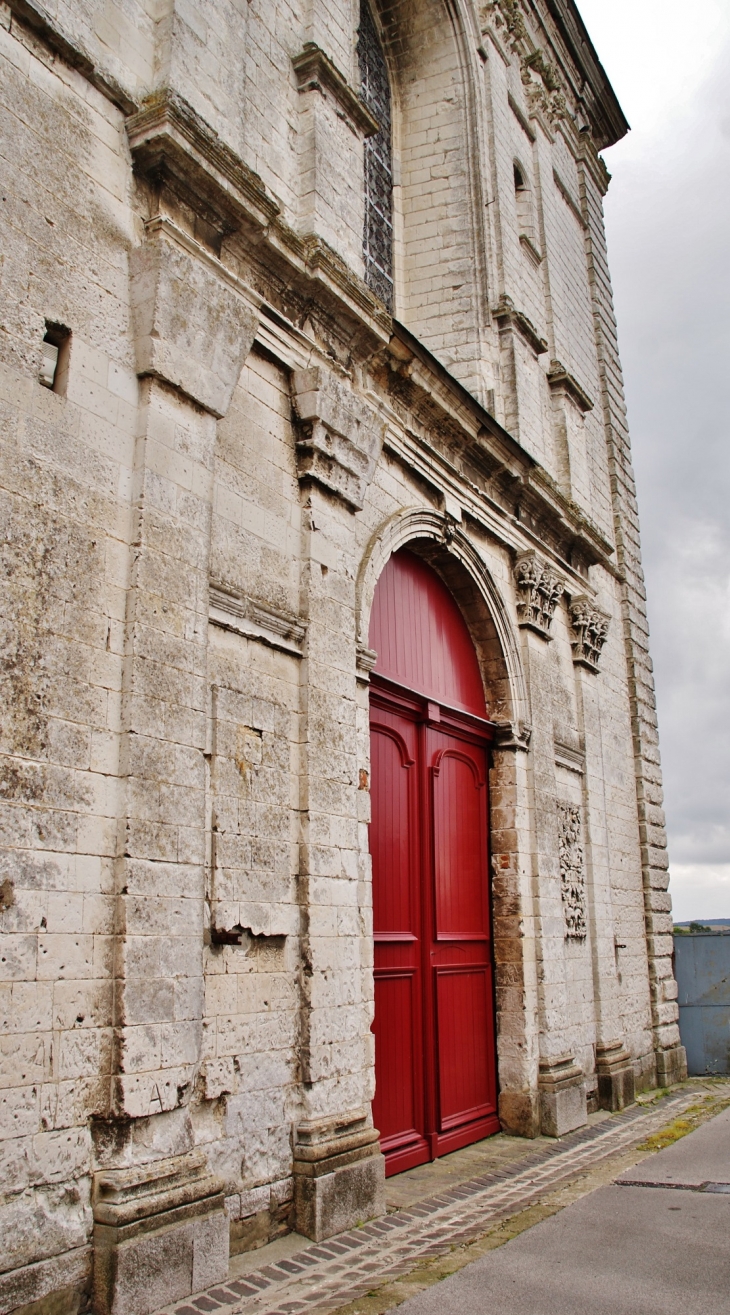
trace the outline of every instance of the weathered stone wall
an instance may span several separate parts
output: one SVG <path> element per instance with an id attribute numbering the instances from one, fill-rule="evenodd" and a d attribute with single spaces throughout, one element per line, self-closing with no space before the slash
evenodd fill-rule
<path id="1" fill-rule="evenodd" d="M 228 1250 L 255 1246 L 294 1225 L 318 1237 L 382 1209 L 382 1167 L 373 1125 L 372 934 L 369 851 L 368 616 L 378 574 L 391 552 L 409 542 L 452 588 L 474 636 L 494 731 L 491 831 L 501 1119 L 526 1136 L 580 1124 L 588 1102 L 619 1105 L 633 1087 L 680 1075 L 660 775 L 635 503 L 601 210 L 608 177 L 596 149 L 623 131 L 610 91 L 584 79 L 564 30 L 538 6 L 394 3 L 377 11 L 393 87 L 396 323 L 362 283 L 363 141 L 373 127 L 357 97 L 357 5 L 170 4 L 162 14 L 134 4 L 54 6 L 16 0 L 0 9 L 3 245 L 0 326 L 2 624 L 0 718 L 0 1311 L 58 1301 L 73 1315 L 93 1277 L 96 1311 L 148 1311 L 160 1295 L 134 1274 L 163 1272 L 162 1241 L 150 1222 L 134 1247 L 127 1232 L 131 1200 L 148 1222 L 191 1209 L 169 1282 L 180 1296 L 224 1272 Z M 54 391 L 39 382 L 45 328 L 68 330 Z"/>

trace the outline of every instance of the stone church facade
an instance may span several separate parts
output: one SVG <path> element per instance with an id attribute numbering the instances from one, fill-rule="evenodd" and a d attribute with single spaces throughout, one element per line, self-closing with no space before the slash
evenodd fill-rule
<path id="1" fill-rule="evenodd" d="M 225 1277 L 230 1252 L 260 1245 L 291 1227 L 319 1239 L 382 1212 L 389 1143 L 372 1120 L 376 1076 L 387 1086 L 374 981 L 370 719 L 376 701 L 399 698 L 417 735 L 445 728 L 484 756 L 489 855 L 477 870 L 490 931 L 472 935 L 491 994 L 474 1046 L 495 1068 L 483 1122 L 460 1114 L 460 1144 L 489 1128 L 557 1135 L 686 1073 L 678 1034 L 660 768 L 635 496 L 602 215 L 609 176 L 601 155 L 628 127 L 572 0 L 301 0 L 84 0 L 8 0 L 0 5 L 3 242 L 0 362 L 2 541 L 0 983 L 0 1311 L 143 1314 Z M 399 563 L 443 605 L 477 665 L 484 710 L 467 714 L 457 695 L 389 677 L 370 635 L 378 588 Z M 432 1089 L 414 1155 L 438 1155 L 444 1120 Z"/>

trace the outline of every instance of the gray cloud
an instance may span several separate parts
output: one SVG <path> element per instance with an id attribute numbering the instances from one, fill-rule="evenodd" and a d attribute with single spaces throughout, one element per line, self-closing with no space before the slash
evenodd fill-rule
<path id="1" fill-rule="evenodd" d="M 642 134 L 641 112 L 624 105 L 634 123 L 634 140 L 607 152 L 606 160 L 614 176 L 606 203 L 607 226 L 642 523 L 642 535 L 657 690 L 671 859 L 692 869 L 698 889 L 714 880 L 708 866 L 730 864 L 730 259 L 730 83 L 725 72 L 730 51 L 726 25 L 724 42 L 706 50 L 707 73 L 689 93 L 679 107 L 670 96 L 652 129 Z M 727 882 L 715 873 L 716 905 L 704 890 L 702 905 L 704 917 L 729 915 Z M 681 22 L 686 40 L 701 41 L 702 25 Z M 682 907 L 691 899 L 691 873 L 684 872 Z M 647 46 L 644 76 L 651 78 L 652 52 Z M 625 73 L 629 99 L 636 65 Z M 581 6 L 590 28 L 590 4 Z"/>

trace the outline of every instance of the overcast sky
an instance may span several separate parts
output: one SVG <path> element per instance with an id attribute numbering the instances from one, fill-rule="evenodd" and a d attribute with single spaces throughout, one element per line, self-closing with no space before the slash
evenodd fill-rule
<path id="1" fill-rule="evenodd" d="M 578 0 L 578 6 L 633 131 L 604 155 L 613 178 L 606 201 L 606 221 L 639 497 L 666 798 L 675 920 L 730 916 L 730 77 L 730 0 L 695 0 L 691 8 L 677 0 Z"/>

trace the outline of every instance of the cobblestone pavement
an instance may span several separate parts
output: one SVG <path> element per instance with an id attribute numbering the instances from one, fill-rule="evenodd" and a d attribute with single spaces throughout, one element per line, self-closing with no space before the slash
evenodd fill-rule
<path id="1" fill-rule="evenodd" d="M 639 1106 L 592 1124 L 547 1145 L 499 1171 L 476 1177 L 323 1243 L 306 1245 L 289 1255 L 166 1308 L 158 1315 L 206 1315 L 219 1310 L 227 1315 L 296 1315 L 300 1311 L 327 1312 L 352 1302 L 377 1287 L 407 1273 L 417 1265 L 480 1237 L 496 1222 L 527 1208 L 547 1193 L 605 1160 L 639 1144 L 671 1122 L 697 1101 L 698 1091 L 684 1089 L 647 1107 Z"/>

